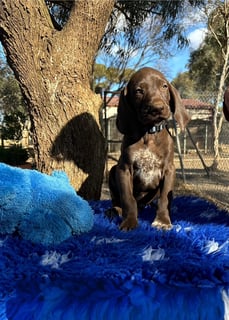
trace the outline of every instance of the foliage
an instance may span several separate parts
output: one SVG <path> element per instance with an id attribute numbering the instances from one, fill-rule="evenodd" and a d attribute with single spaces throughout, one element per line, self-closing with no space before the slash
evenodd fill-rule
<path id="1" fill-rule="evenodd" d="M 28 150 L 23 148 L 20 146 L 14 145 L 7 148 L 5 148 L 0 146 L 0 162 L 2 162 L 11 165 L 19 165 L 23 164 L 28 160 L 29 156 Z"/>
<path id="2" fill-rule="evenodd" d="M 117 22 L 120 16 L 120 12 L 122 14 L 125 20 L 125 37 L 128 42 L 131 42 L 132 46 L 139 42 L 139 31 L 144 22 L 148 19 L 151 19 L 155 16 L 159 17 L 161 25 L 165 26 L 164 27 L 163 36 L 164 41 L 169 40 L 176 36 L 179 46 L 187 45 L 187 40 L 184 34 L 183 29 L 182 23 L 179 23 L 179 15 L 188 3 L 194 6 L 202 5 L 204 1 L 200 0 L 182 1 L 174 1 L 170 0 L 166 1 L 154 1 L 144 0 L 138 1 L 118 0 L 115 4 L 107 29 L 107 33 L 103 39 L 102 46 L 104 46 L 109 50 L 113 44 L 112 39 L 114 40 L 117 33 L 119 24 Z M 107 41 L 109 38 L 109 42 Z"/>
<path id="3" fill-rule="evenodd" d="M 224 117 L 222 111 L 223 94 L 226 86 L 229 86 L 229 23 L 228 19 L 229 13 L 229 6 L 228 1 L 219 1 L 215 0 L 210 3 L 210 7 L 206 6 L 205 11 L 208 17 L 208 31 L 201 47 L 192 53 L 189 62 L 189 72 L 182 78 L 186 78 L 186 79 L 181 86 L 181 76 L 173 81 L 182 87 L 184 93 L 187 94 L 190 89 L 189 85 L 192 83 L 194 91 L 199 94 L 202 93 L 215 93 L 214 98 L 211 102 L 214 104 L 213 125 L 213 137 L 214 161 L 211 169 L 217 169 L 219 157 L 220 157 L 219 150 L 219 139 Z"/>
<path id="4" fill-rule="evenodd" d="M 203 0 L 197 0 L 175 1 L 171 0 L 163 1 L 139 0 L 140 1 L 118 0 L 114 3 L 114 8 L 107 26 L 106 32 L 99 47 L 109 52 L 111 51 L 117 40 L 116 37 L 119 32 L 120 22 L 120 16 L 124 27 L 123 30 L 123 36 L 133 47 L 141 40 L 139 32 L 144 22 L 151 19 L 156 16 L 160 19 L 160 24 L 164 26 L 164 28 L 162 36 L 164 41 L 171 40 L 173 37 L 177 37 L 178 45 L 182 47 L 188 43 L 184 33 L 184 29 L 182 24 L 179 20 L 179 16 L 187 5 L 188 4 L 193 7 L 202 6 L 205 1 Z M 64 1 L 58 0 L 45 0 L 51 17 L 55 27 L 60 30 L 66 23 L 73 4 L 74 0 L 68 0 Z"/>
<path id="5" fill-rule="evenodd" d="M 6 82 L 8 78 L 10 73 L 12 74 L 12 72 L 7 64 L 5 63 L 0 59 L 0 110 L 1 112 L 4 108 L 3 103 L 4 93 L 6 85 Z"/>
<path id="6" fill-rule="evenodd" d="M 191 53 L 188 66 L 189 70 L 190 77 L 195 83 L 195 87 L 197 91 L 216 91 L 219 85 L 219 81 L 222 68 L 223 64 L 223 60 L 222 58 L 221 51 L 216 41 L 211 34 L 208 34 L 202 46 L 197 50 Z"/>
<path id="7" fill-rule="evenodd" d="M 216 93 L 219 87 L 220 79 L 224 63 L 223 51 L 225 51 L 227 45 L 226 40 L 227 38 L 225 32 L 224 16 L 221 5 L 212 11 L 208 18 L 208 31 L 202 45 L 195 51 L 191 52 L 188 65 L 188 71 L 177 76 L 173 81 L 174 84 L 179 90 L 184 97 L 193 97 L 198 96 L 204 92 L 212 92 Z M 229 79 L 228 74 L 224 80 L 225 86 L 229 86 Z"/>
<path id="8" fill-rule="evenodd" d="M 107 46 L 101 48 L 98 52 L 96 60 L 99 64 L 104 64 L 111 73 L 113 82 L 108 80 L 107 83 L 106 88 L 111 90 L 113 85 L 115 84 L 121 87 L 126 83 L 128 79 L 135 70 L 147 65 L 152 65 L 158 62 L 161 58 L 166 58 L 171 55 L 170 47 L 164 45 L 163 30 L 162 32 L 163 26 L 161 23 L 160 18 L 156 17 L 147 20 L 137 32 L 137 41 L 133 43 L 130 39 L 126 39 L 126 25 L 122 23 L 122 19 L 120 16 L 119 29 L 112 36 L 113 41 L 109 42 L 111 46 L 108 50 Z M 112 76 L 116 74 L 116 77 Z"/>
<path id="9" fill-rule="evenodd" d="M 188 71 L 187 71 L 177 75 L 177 76 L 172 82 L 172 83 L 178 90 L 182 98 L 194 98 L 199 95 L 198 94 L 196 91 L 195 85 L 195 81 L 194 80 L 190 78 L 190 75 Z"/>
<path id="10" fill-rule="evenodd" d="M 94 69 L 94 86 L 95 90 L 99 88 L 101 88 L 105 89 L 110 88 L 111 85 L 115 84 L 119 85 L 122 81 L 126 82 L 129 78 L 133 71 L 132 69 L 125 69 L 121 75 L 120 73 L 120 69 L 114 67 L 110 67 L 106 68 L 106 66 L 102 64 L 95 64 Z"/>
<path id="11" fill-rule="evenodd" d="M 59 0 L 46 0 L 46 4 L 49 10 L 50 15 L 52 19 L 52 21 L 56 29 L 61 30 L 66 22 L 67 22 L 70 12 L 71 9 L 74 1 L 72 0 L 65 0 L 63 1 Z"/>
<path id="12" fill-rule="evenodd" d="M 22 131 L 25 125 L 26 121 L 28 117 L 27 115 L 26 108 L 18 83 L 9 67 L 4 62 L 0 60 L 0 97 L 1 125 L 1 139 L 10 139 L 18 141 L 22 138 Z"/>
<path id="13" fill-rule="evenodd" d="M 24 100 L 18 83 L 14 76 L 13 72 L 12 71 L 6 63 L 4 63 L 0 58 L 0 110 L 6 112 L 11 112 L 15 110 L 15 109 L 19 109 L 22 112 L 26 113 L 26 108 Z"/>
<path id="14" fill-rule="evenodd" d="M 227 49 L 227 37 L 225 27 L 225 13 L 223 9 L 224 5 L 220 1 L 220 5 L 213 10 L 209 16 L 208 21 L 208 32 L 203 43 L 201 47 L 191 53 L 188 66 L 189 70 L 190 77 L 195 83 L 195 89 L 198 91 L 217 91 L 218 87 L 219 87 L 220 79 L 224 64 L 224 56 Z M 227 74 L 225 79 L 225 85 L 229 85 L 229 79 Z"/>
<path id="15" fill-rule="evenodd" d="M 22 139 L 22 133 L 27 117 L 25 114 L 16 109 L 14 111 L 5 114 L 4 117 L 1 130 L 1 138 L 4 140 L 14 140 L 18 141 Z"/>

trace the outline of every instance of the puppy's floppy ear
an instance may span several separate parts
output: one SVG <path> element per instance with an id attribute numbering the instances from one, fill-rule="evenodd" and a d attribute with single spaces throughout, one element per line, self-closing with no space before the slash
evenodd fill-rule
<path id="1" fill-rule="evenodd" d="M 191 118 L 189 114 L 186 110 L 182 102 L 182 100 L 179 93 L 176 89 L 175 87 L 170 84 L 169 83 L 170 99 L 170 107 L 175 119 L 179 125 L 180 129 L 183 131 L 190 120 Z"/>
<path id="2" fill-rule="evenodd" d="M 118 109 L 117 114 L 116 125 L 118 129 L 122 134 L 127 135 L 133 134 L 136 129 L 137 123 L 137 118 L 135 110 L 133 104 L 132 106 L 129 102 L 130 99 L 127 98 L 128 94 L 128 89 L 126 86 L 121 92 L 119 100 Z"/>

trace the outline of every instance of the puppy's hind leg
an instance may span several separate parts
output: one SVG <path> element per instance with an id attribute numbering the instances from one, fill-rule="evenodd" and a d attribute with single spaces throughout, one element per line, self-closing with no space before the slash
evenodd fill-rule
<path id="1" fill-rule="evenodd" d="M 109 187 L 112 203 L 112 208 L 110 208 L 104 213 L 110 218 L 111 218 L 119 216 L 121 217 L 122 215 L 122 211 L 120 203 L 120 196 L 117 184 L 116 183 L 116 171 L 117 165 L 116 165 L 112 167 L 109 173 Z"/>

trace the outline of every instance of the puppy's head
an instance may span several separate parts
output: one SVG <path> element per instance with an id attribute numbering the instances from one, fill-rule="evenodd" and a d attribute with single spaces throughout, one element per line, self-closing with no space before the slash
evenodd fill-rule
<path id="1" fill-rule="evenodd" d="M 163 74 L 156 70 L 151 68 L 143 68 L 136 72 L 131 78 L 126 88 L 122 91 L 119 102 L 117 121 L 117 126 L 120 132 L 124 134 L 130 134 L 140 127 L 149 128 L 158 123 L 169 118 L 172 112 L 182 131 L 189 120 L 189 116 L 184 107 L 183 106 L 179 93 L 166 79 Z"/>

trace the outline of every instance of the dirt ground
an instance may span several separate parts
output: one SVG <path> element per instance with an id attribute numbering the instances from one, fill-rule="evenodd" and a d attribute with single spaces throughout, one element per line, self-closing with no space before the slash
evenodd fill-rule
<path id="1" fill-rule="evenodd" d="M 220 161 L 218 168 L 214 171 L 209 171 L 209 175 L 204 167 L 199 158 L 191 156 L 189 156 L 183 160 L 184 170 L 184 176 L 182 173 L 180 163 L 178 158 L 175 158 L 176 174 L 176 180 L 175 184 L 174 195 L 195 195 L 205 199 L 214 203 L 221 208 L 229 212 L 229 158 L 225 158 Z M 107 180 L 107 176 L 110 169 L 112 165 L 116 163 L 115 159 L 117 159 L 117 154 L 110 156 L 107 162 L 106 170 L 104 180 L 102 191 L 101 199 L 110 199 L 110 195 Z M 208 158 L 204 160 L 208 168 L 212 165 L 212 158 Z"/>

